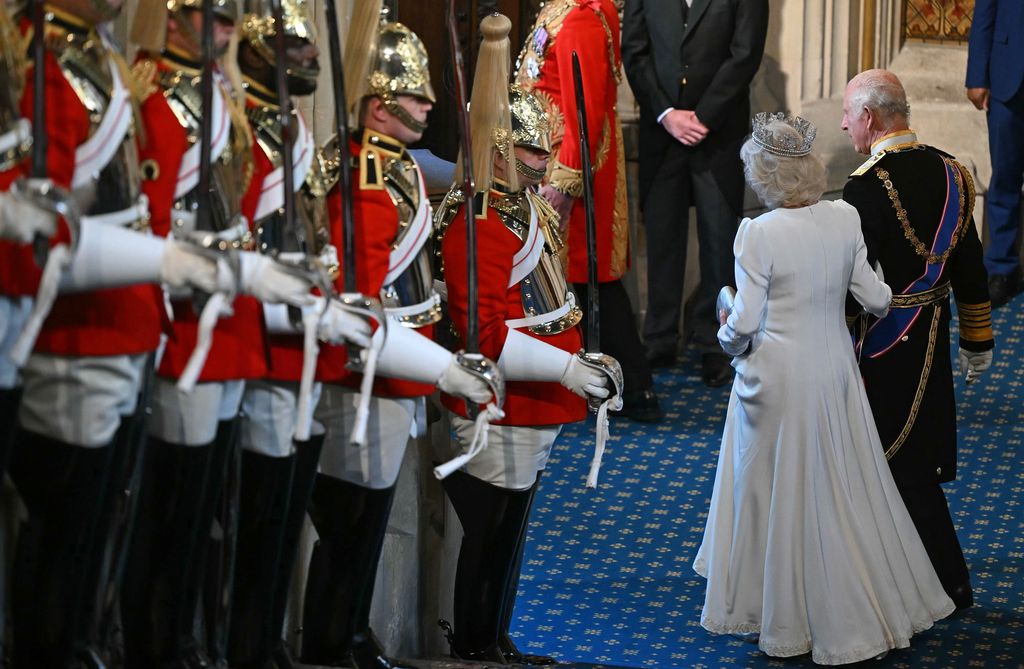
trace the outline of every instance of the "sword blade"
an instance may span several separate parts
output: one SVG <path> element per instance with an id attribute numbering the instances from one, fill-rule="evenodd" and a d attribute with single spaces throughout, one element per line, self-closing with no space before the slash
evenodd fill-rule
<path id="1" fill-rule="evenodd" d="M 572 51 L 572 64 L 577 115 L 580 137 L 581 166 L 583 183 L 583 197 L 585 212 L 586 243 L 587 249 L 588 289 L 586 315 L 585 348 L 588 353 L 600 352 L 599 304 L 597 268 L 596 227 L 593 188 L 593 176 L 590 155 L 590 147 L 585 104 L 585 96 L 579 59 L 577 53 Z"/>

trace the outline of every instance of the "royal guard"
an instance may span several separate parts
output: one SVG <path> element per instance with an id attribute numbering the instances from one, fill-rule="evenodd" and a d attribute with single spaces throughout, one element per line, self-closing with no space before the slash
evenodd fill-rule
<path id="1" fill-rule="evenodd" d="M 298 423 L 311 423 L 311 413 L 320 395 L 319 384 L 314 385 L 307 406 L 300 404 L 300 386 L 306 357 L 316 353 L 304 350 L 303 338 L 284 305 L 264 304 L 271 361 L 266 377 L 248 382 L 243 397 L 241 486 L 238 537 L 228 650 L 231 667 L 266 667 L 273 660 L 280 666 L 293 666 L 282 635 L 288 591 L 302 527 L 317 470 L 325 432 L 321 424 L 313 422 L 310 433 L 299 436 Z M 244 201 L 254 209 L 253 221 L 262 251 L 275 251 L 280 257 L 312 262 L 331 275 L 338 269 L 324 197 L 329 188 L 324 172 L 324 160 L 307 125 L 289 99 L 314 93 L 319 72 L 316 27 L 311 5 L 303 0 L 283 4 L 284 59 L 287 63 L 286 84 L 293 142 L 287 149 L 282 140 L 276 40 L 276 29 L 269 2 L 257 1 L 247 5 L 239 48 L 239 62 L 246 94 L 246 112 L 255 139 L 255 169 Z M 336 300 L 326 302 L 327 316 L 319 321 L 318 335 L 326 341 L 359 340 L 358 329 L 369 327 L 343 310 Z M 286 220 L 283 163 L 288 149 L 292 157 L 292 184 L 295 205 L 294 220 Z M 314 312 L 325 309 L 321 297 Z M 304 407 L 310 415 L 298 415 Z"/>
<path id="2" fill-rule="evenodd" d="M 563 246 L 556 212 L 535 190 L 544 175 L 551 155 L 550 119 L 540 97 L 517 86 L 508 89 L 508 34 L 512 24 L 501 14 L 486 17 L 480 26 L 484 39 L 478 56 L 470 113 L 476 192 L 477 286 L 481 353 L 497 361 L 506 382 L 505 417 L 490 427 L 487 447 L 442 482 L 464 529 L 455 581 L 453 653 L 459 658 L 510 664 L 555 664 L 550 658 L 522 655 L 508 635 L 515 599 L 529 513 L 541 473 L 563 424 L 585 419 L 588 398 L 596 401 L 609 396 L 607 371 L 575 355 L 583 348 L 579 324 L 582 315 L 562 271 Z M 467 247 L 464 191 L 460 181 L 449 191 L 434 220 L 451 320 L 460 338 L 465 339 L 468 323 Z M 458 445 L 465 450 L 473 440 L 474 424 L 463 401 L 445 394 L 442 401 L 452 414 L 452 428 Z"/>
<path id="3" fill-rule="evenodd" d="M 617 87 L 622 78 L 618 13 L 614 0 L 553 0 L 542 7 L 517 62 L 516 83 L 542 97 L 550 110 L 552 123 L 552 158 L 545 183 L 540 190 L 560 216 L 568 251 L 567 278 L 573 283 L 582 304 L 587 304 L 587 251 L 580 132 L 574 88 L 572 53 L 578 54 L 586 98 L 585 109 L 590 141 L 590 160 L 593 171 L 594 210 L 596 219 L 600 329 L 608 354 L 620 361 L 624 375 L 623 414 L 637 421 L 660 421 L 663 414 L 654 390 L 649 365 L 636 328 L 633 310 L 621 280 L 630 265 L 629 228 L 622 133 L 617 110 Z"/>
<path id="4" fill-rule="evenodd" d="M 387 334 L 370 397 L 362 398 L 359 391 L 363 377 L 346 369 L 347 353 L 342 347 L 323 347 L 318 364 L 324 388 L 316 416 L 326 426 L 328 437 L 309 511 L 319 537 L 310 562 L 303 614 L 302 657 L 303 663 L 385 669 L 398 666 L 386 655 L 368 625 L 375 578 L 395 488 L 408 439 L 424 409 L 424 398 L 438 386 L 481 403 L 493 398 L 490 385 L 460 367 L 454 355 L 431 341 L 432 326 L 440 317 L 440 300 L 434 289 L 427 243 L 430 237 L 431 211 L 420 170 L 404 146 L 421 138 L 434 99 L 425 49 L 417 36 L 401 23 L 380 23 L 380 0 L 356 3 L 349 27 L 344 63 L 350 124 L 354 129 L 348 146 L 327 147 L 328 160 L 351 160 L 357 290 L 365 295 L 379 298 L 388 317 Z M 365 443 L 357 447 L 348 443 L 361 401 L 370 408 Z M 327 197 L 335 239 L 343 238 L 338 183 Z"/>
<path id="5" fill-rule="evenodd" d="M 131 70 L 145 97 L 141 108 L 144 130 L 140 135 L 142 186 L 149 198 L 154 232 L 186 238 L 205 237 L 238 257 L 240 295 L 231 302 L 231 314 L 217 321 L 207 359 L 191 392 L 177 388 L 200 337 L 196 305 L 191 295 L 171 294 L 170 303 L 174 321 L 152 387 L 149 446 L 142 477 L 141 492 L 122 596 L 126 662 L 128 667 L 151 667 L 161 664 L 209 662 L 193 634 L 193 618 L 202 585 L 211 527 L 226 475 L 226 467 L 237 442 L 239 409 L 245 380 L 263 377 L 268 368 L 260 300 L 305 303 L 310 285 L 276 266 L 272 259 L 248 250 L 256 245 L 249 224 L 254 211 L 244 209 L 242 198 L 252 173 L 253 153 L 251 134 L 242 108 L 229 90 L 225 71 L 213 70 L 210 110 L 203 110 L 202 14 L 200 0 L 156 1 L 141 4 L 131 31 L 141 54 Z M 213 54 L 225 53 L 239 15 L 234 0 L 214 0 Z M 209 194 L 200 193 L 201 142 L 204 113 L 210 126 Z"/>
<path id="6" fill-rule="evenodd" d="M 45 103 L 46 130 L 34 129 L 46 142 L 45 158 L 25 168 L 33 174 L 44 171 L 54 186 L 71 192 L 79 218 L 75 252 L 65 271 L 46 277 L 44 292 L 60 291 L 35 340 L 35 347 L 22 369 L 24 385 L 9 472 L 30 513 L 18 541 L 12 599 L 16 666 L 63 666 L 87 640 L 100 578 L 103 554 L 107 551 L 126 460 L 138 446 L 141 413 L 138 409 L 139 384 L 161 334 L 162 300 L 156 282 L 214 287 L 217 273 L 216 264 L 190 252 L 187 247 L 139 233 L 148 228 L 148 205 L 139 187 L 136 135 L 137 89 L 126 65 L 95 30 L 97 25 L 116 16 L 120 2 L 74 3 L 61 0 L 47 5 L 45 19 L 44 91 L 36 91 L 30 67 L 21 107 L 22 116 L 31 119 L 37 96 Z M 41 278 L 30 247 L 5 251 L 5 294 L 31 295 Z M 70 229 L 62 225 L 50 242 L 67 245 Z M 22 19 L 23 33 L 33 30 L 29 19 Z M 35 305 L 41 321 L 45 312 Z"/>

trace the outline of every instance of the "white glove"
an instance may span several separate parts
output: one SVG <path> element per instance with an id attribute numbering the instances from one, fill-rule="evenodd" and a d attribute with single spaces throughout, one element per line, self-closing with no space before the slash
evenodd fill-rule
<path id="1" fill-rule="evenodd" d="M 336 300 L 329 300 L 318 326 L 318 339 L 331 344 L 339 345 L 349 343 L 365 348 L 369 347 L 372 334 L 372 330 L 369 323 L 358 315 L 352 313 Z"/>
<path id="2" fill-rule="evenodd" d="M 167 237 L 159 267 L 160 282 L 172 288 L 181 288 L 192 287 L 208 293 L 214 293 L 218 286 L 218 270 L 217 261 L 202 254 L 190 244 Z"/>
<path id="3" fill-rule="evenodd" d="M 37 234 L 48 238 L 56 232 L 56 216 L 52 213 L 39 208 L 30 203 L 15 197 L 7 193 L 0 193 L 0 238 L 11 240 L 23 244 L 31 243 Z"/>
<path id="4" fill-rule="evenodd" d="M 960 373 L 965 376 L 965 380 L 967 384 L 971 384 L 979 378 L 982 374 L 990 368 L 993 360 L 993 349 L 977 352 L 968 351 L 961 348 L 959 352 Z"/>
<path id="5" fill-rule="evenodd" d="M 241 269 L 241 288 L 244 293 L 252 296 L 263 302 L 287 304 L 301 308 L 315 304 L 315 296 L 311 294 L 311 284 L 306 280 L 293 274 L 285 269 L 272 258 L 253 252 L 243 252 L 239 254 Z"/>
<path id="6" fill-rule="evenodd" d="M 570 360 L 563 373 L 559 382 L 572 392 L 585 399 L 589 396 L 603 399 L 609 397 L 608 382 L 608 377 L 603 373 L 586 365 L 576 356 L 571 356 Z"/>
<path id="7" fill-rule="evenodd" d="M 451 361 L 438 380 L 436 384 L 440 390 L 451 395 L 457 396 L 478 404 L 485 404 L 493 399 L 490 387 L 480 378 L 468 372 L 457 363 L 453 354 Z"/>

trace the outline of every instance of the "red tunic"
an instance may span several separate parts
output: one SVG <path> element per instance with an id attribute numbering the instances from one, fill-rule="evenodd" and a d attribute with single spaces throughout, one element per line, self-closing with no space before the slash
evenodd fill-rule
<path id="1" fill-rule="evenodd" d="M 524 243 L 507 227 L 493 207 L 489 207 L 486 219 L 477 218 L 477 236 L 478 306 L 480 337 L 480 352 L 491 360 L 499 360 L 509 329 L 505 321 L 525 318 L 519 283 L 507 288 L 512 273 L 513 259 Z M 587 412 L 585 401 L 557 382 L 506 381 L 505 417 L 496 424 L 524 426 L 561 424 L 583 420 Z M 448 312 L 460 339 L 464 337 L 467 327 L 467 251 L 464 207 L 460 207 L 442 239 L 442 253 L 445 269 L 445 281 L 448 291 Z M 569 353 L 575 353 L 582 348 L 582 337 L 578 327 L 573 327 L 558 334 L 545 336 L 535 334 L 524 328 L 519 331 Z M 466 417 L 465 401 L 442 394 L 443 405 L 461 416 Z"/>
<path id="2" fill-rule="evenodd" d="M 398 211 L 387 190 L 382 187 L 363 187 L 357 189 L 352 209 L 355 222 L 355 254 L 357 265 L 357 288 L 363 295 L 380 296 L 389 267 L 390 252 L 399 232 L 399 218 Z M 318 376 L 322 381 L 358 388 L 362 378 L 361 374 L 352 373 L 346 369 L 347 351 L 343 346 L 322 345 L 318 363 Z M 377 376 L 374 381 L 373 394 L 382 397 L 416 397 L 428 395 L 434 391 L 433 385 Z M 332 239 L 342 239 L 341 206 L 336 185 L 327 196 Z M 359 157 L 362 146 L 354 140 L 350 142 L 351 156 Z M 357 160 L 352 172 L 353 185 L 361 184 Z M 427 326 L 416 329 L 421 334 L 432 339 L 433 326 Z M 336 283 L 336 290 L 344 291 L 341 272 Z"/>
<path id="3" fill-rule="evenodd" d="M 58 297 L 37 339 L 35 350 L 45 354 L 77 356 L 106 356 L 142 353 L 156 349 L 160 337 L 162 301 L 158 287 L 154 285 L 140 285 L 123 288 L 89 291 Z M 92 127 L 88 112 L 65 76 L 53 52 L 47 50 L 45 79 L 47 136 L 47 169 L 49 178 L 58 186 L 70 188 L 76 164 L 75 150 L 89 138 Z M 41 272 L 33 260 L 30 248 L 5 245 L 0 258 L 0 292 L 17 295 L 34 294 Z M 21 105 L 22 117 L 31 119 L 34 96 L 33 79 L 30 66 Z M 54 239 L 55 243 L 67 242 L 67 229 L 60 229 Z M 24 34 L 31 27 L 28 21 L 22 21 L 21 27 Z"/>
<path id="4" fill-rule="evenodd" d="M 540 94 L 552 105 L 555 119 L 553 137 L 555 163 L 550 181 L 562 190 L 577 196 L 582 195 L 582 168 L 579 130 L 573 80 L 572 53 L 578 54 L 586 99 L 586 109 L 591 164 L 594 169 L 594 194 L 597 237 L 598 281 L 605 282 L 619 279 L 629 267 L 628 226 L 624 159 L 621 129 L 617 113 L 617 86 L 621 76 L 621 62 L 618 14 L 611 0 L 556 0 L 546 5 L 539 16 L 533 33 L 527 43 L 516 78 L 521 85 Z M 584 284 L 587 280 L 587 261 L 584 202 L 579 197 L 573 206 L 567 238 L 569 252 L 568 281 Z"/>
<path id="5" fill-rule="evenodd" d="M 155 164 L 157 169 L 144 169 L 143 191 L 149 198 L 152 227 L 155 233 L 165 236 L 170 232 L 171 214 L 182 158 L 190 146 L 186 129 L 179 122 L 162 91 L 154 89 L 141 106 L 141 114 L 145 131 L 140 142 L 140 165 Z M 232 316 L 220 319 L 214 331 L 210 352 L 199 378 L 200 382 L 258 378 L 266 373 L 267 361 L 263 343 L 263 322 L 259 304 L 253 297 L 241 296 L 234 301 Z M 179 378 L 196 346 L 198 317 L 190 300 L 176 300 L 172 303 L 173 319 L 173 335 L 167 342 L 158 372 L 162 377 Z M 163 61 L 156 61 L 157 70 L 164 71 L 171 69 Z"/>

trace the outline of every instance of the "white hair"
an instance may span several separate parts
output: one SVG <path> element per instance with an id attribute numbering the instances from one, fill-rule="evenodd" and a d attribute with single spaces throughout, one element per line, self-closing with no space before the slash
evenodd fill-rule
<path id="1" fill-rule="evenodd" d="M 854 118 L 859 118 L 863 115 L 865 108 L 870 109 L 884 121 L 891 121 L 895 118 L 909 119 L 910 109 L 903 86 L 897 77 L 887 70 L 875 69 L 860 73 L 850 81 L 850 92 L 847 101 L 849 112 Z"/>
<path id="2" fill-rule="evenodd" d="M 782 206 L 796 206 L 818 201 L 825 190 L 827 183 L 826 167 L 815 154 L 796 157 L 775 155 L 748 138 L 741 148 L 740 153 L 747 182 L 760 200 L 768 207 L 772 209 Z M 799 133 L 783 121 L 774 121 L 766 127 L 773 136 L 793 134 L 799 140 Z"/>

